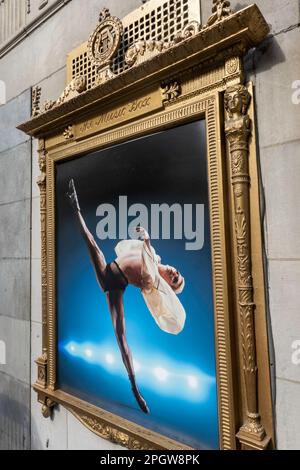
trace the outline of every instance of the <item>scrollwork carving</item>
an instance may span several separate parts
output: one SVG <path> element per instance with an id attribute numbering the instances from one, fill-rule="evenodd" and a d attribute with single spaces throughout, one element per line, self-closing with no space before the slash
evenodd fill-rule
<path id="1" fill-rule="evenodd" d="M 65 89 L 62 94 L 56 101 L 48 100 L 44 103 L 43 108 L 43 112 L 46 112 L 78 96 L 86 90 L 87 82 L 85 76 L 78 76 L 69 83 Z"/>
<path id="2" fill-rule="evenodd" d="M 119 18 L 111 16 L 108 9 L 104 8 L 101 12 L 99 18 L 99 22 L 97 27 L 90 37 L 88 43 L 88 52 L 90 60 L 97 68 L 97 77 L 95 82 L 95 86 L 105 82 L 115 76 L 111 69 L 112 60 L 116 55 L 121 42 L 123 31 L 123 26 Z"/>
<path id="3" fill-rule="evenodd" d="M 53 409 L 56 405 L 56 403 L 50 399 L 49 398 L 45 398 L 44 404 L 42 406 L 42 414 L 44 418 L 50 418 L 52 415 Z"/>
<path id="4" fill-rule="evenodd" d="M 105 439 L 115 443 L 133 450 L 155 450 L 155 447 L 151 446 L 146 442 L 139 440 L 124 432 L 116 428 L 111 426 L 104 422 L 99 418 L 88 416 L 84 414 L 80 415 L 74 413 L 89 429 L 97 434 L 101 437 Z"/>
<path id="5" fill-rule="evenodd" d="M 127 51 L 125 55 L 125 60 L 126 64 L 130 66 L 130 67 L 134 65 L 138 65 L 147 60 L 149 60 L 160 53 L 169 49 L 174 44 L 170 42 L 158 41 L 154 41 L 150 40 L 148 41 L 139 41 L 132 45 Z"/>
<path id="6" fill-rule="evenodd" d="M 181 88 L 180 84 L 176 81 L 166 84 L 162 84 L 161 89 L 163 102 L 169 102 L 173 101 L 180 96 L 181 92 Z"/>
<path id="7" fill-rule="evenodd" d="M 125 55 L 125 61 L 128 66 L 139 65 L 144 62 L 168 50 L 178 44 L 198 34 L 201 30 L 201 25 L 196 21 L 192 21 L 187 24 L 181 32 L 176 35 L 173 41 L 163 41 L 147 40 L 149 41 L 142 40 L 137 42 L 130 46 Z"/>
<path id="8" fill-rule="evenodd" d="M 186 25 L 181 32 L 176 35 L 174 39 L 173 44 L 176 44 L 181 42 L 196 35 L 197 34 L 202 30 L 202 26 L 201 25 L 198 21 L 194 20 L 193 20 Z"/>

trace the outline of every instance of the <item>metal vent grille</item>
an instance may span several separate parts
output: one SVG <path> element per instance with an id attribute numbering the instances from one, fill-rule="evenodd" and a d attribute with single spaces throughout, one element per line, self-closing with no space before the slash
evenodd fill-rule
<path id="1" fill-rule="evenodd" d="M 170 41 L 174 39 L 175 35 L 183 29 L 189 21 L 196 20 L 200 21 L 200 0 L 167 0 L 163 2 L 162 0 L 151 0 L 144 5 L 128 15 L 122 20 L 124 31 L 122 40 L 118 54 L 114 59 L 112 69 L 115 74 L 119 74 L 128 68 L 124 59 L 127 49 L 134 43 L 139 40 L 163 40 Z M 96 76 L 96 68 L 91 63 L 88 57 L 86 42 L 69 54 L 67 64 L 68 82 L 80 75 L 86 75 L 87 79 L 87 88 L 89 89 L 93 86 Z"/>

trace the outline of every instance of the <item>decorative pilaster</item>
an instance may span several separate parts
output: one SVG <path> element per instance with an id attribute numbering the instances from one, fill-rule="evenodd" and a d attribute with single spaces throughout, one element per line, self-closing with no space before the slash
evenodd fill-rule
<path id="1" fill-rule="evenodd" d="M 40 206 L 41 228 L 41 260 L 42 282 L 42 356 L 36 360 L 38 367 L 38 375 L 37 384 L 43 388 L 47 388 L 47 267 L 46 224 L 46 153 L 44 140 L 43 139 L 39 141 L 39 165 L 41 173 L 37 181 L 40 191 Z"/>
<path id="2" fill-rule="evenodd" d="M 250 181 L 248 157 L 249 153 L 249 139 L 251 132 L 251 121 L 248 115 L 248 109 L 252 97 L 244 85 L 237 85 L 228 88 L 225 94 L 225 107 L 227 114 L 227 119 L 225 125 L 225 131 L 229 150 L 234 200 L 234 222 L 236 242 L 238 301 L 242 355 L 242 361 L 246 398 L 246 420 L 237 435 L 243 449 L 265 449 L 269 441 L 259 415 L 257 372 L 255 329 L 255 310 L 252 273 L 251 252 L 250 209 Z"/>
<path id="3" fill-rule="evenodd" d="M 41 255 L 42 287 L 42 354 L 36 361 L 38 368 L 38 373 L 36 385 L 40 388 L 47 389 L 48 377 L 48 354 L 47 311 L 47 253 L 46 218 L 47 214 L 46 205 L 46 163 L 47 153 L 45 147 L 45 143 L 44 139 L 39 139 L 39 165 L 41 173 L 38 178 L 37 183 L 40 189 L 40 207 L 41 229 Z M 40 393 L 38 399 L 42 406 L 42 413 L 45 418 L 49 418 L 56 403 L 45 395 Z"/>

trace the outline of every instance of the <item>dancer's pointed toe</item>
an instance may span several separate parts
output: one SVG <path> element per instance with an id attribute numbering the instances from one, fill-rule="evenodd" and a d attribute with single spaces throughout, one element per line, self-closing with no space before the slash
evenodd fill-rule
<path id="1" fill-rule="evenodd" d="M 132 387 L 132 390 L 138 404 L 140 408 L 145 414 L 149 414 L 150 412 L 150 410 L 145 400 L 140 393 L 136 387 Z"/>

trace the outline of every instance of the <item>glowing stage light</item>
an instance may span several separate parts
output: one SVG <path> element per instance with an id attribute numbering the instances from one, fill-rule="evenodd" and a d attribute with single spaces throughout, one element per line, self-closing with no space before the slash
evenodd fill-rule
<path id="1" fill-rule="evenodd" d="M 166 396 L 173 397 L 177 397 L 193 402 L 205 403 L 209 399 L 212 389 L 215 385 L 215 377 L 206 374 L 191 364 L 184 364 L 163 356 L 152 357 L 146 356 L 142 353 L 135 352 L 135 356 L 139 359 L 133 359 L 134 370 L 139 374 L 138 380 L 141 385 L 154 391 L 157 393 L 158 388 Z M 64 345 L 60 344 L 60 348 L 63 348 L 74 360 L 79 359 L 84 360 L 89 368 L 98 367 L 113 375 L 125 377 L 126 371 L 124 367 L 118 350 L 115 345 L 108 342 L 100 344 L 88 342 L 84 343 L 79 343 L 73 339 Z"/>
<path id="2" fill-rule="evenodd" d="M 154 374 L 159 381 L 164 382 L 168 379 L 169 373 L 164 369 L 160 367 L 158 367 L 153 370 Z"/>
<path id="3" fill-rule="evenodd" d="M 85 356 L 89 358 L 91 358 L 93 355 L 93 353 L 91 349 L 86 349 L 85 352 Z"/>
<path id="4" fill-rule="evenodd" d="M 197 389 L 199 384 L 197 378 L 194 376 L 188 376 L 187 379 L 189 387 L 193 389 Z"/>
<path id="5" fill-rule="evenodd" d="M 134 358 L 133 363 L 135 371 L 136 372 L 140 371 L 141 369 L 141 365 L 138 361 L 137 362 Z"/>
<path id="6" fill-rule="evenodd" d="M 115 360 L 114 356 L 112 354 L 108 353 L 105 356 L 105 361 L 109 364 L 111 365 L 114 364 Z"/>

